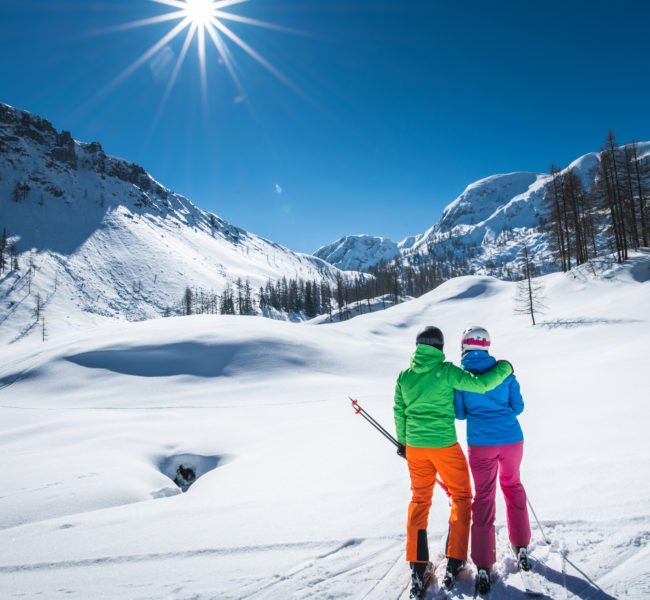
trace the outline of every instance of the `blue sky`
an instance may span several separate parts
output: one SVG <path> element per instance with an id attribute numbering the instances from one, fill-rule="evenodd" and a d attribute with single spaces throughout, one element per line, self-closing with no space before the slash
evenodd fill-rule
<path id="1" fill-rule="evenodd" d="M 141 164 L 159 181 L 236 225 L 300 251 L 310 252 L 344 234 L 365 233 L 399 239 L 422 232 L 437 221 L 443 208 L 475 180 L 497 173 L 546 170 L 551 162 L 564 166 L 582 154 L 599 149 L 611 127 L 621 142 L 650 139 L 647 25 L 650 20 L 650 2 L 463 2 L 360 0 L 252 0 L 226 8 L 229 12 L 303 32 L 295 34 L 233 21 L 222 21 L 294 84 L 288 86 L 228 39 L 226 44 L 246 97 L 234 83 L 212 43 L 207 45 L 207 107 L 203 101 L 196 37 L 163 107 L 162 102 L 172 69 L 160 67 L 181 53 L 185 35 L 179 35 L 118 85 L 108 85 L 177 24 L 175 20 L 138 28 L 106 31 L 115 26 L 177 10 L 150 0 L 0 0 L 0 101 L 37 113 L 82 141 L 100 141 L 106 152 Z"/>

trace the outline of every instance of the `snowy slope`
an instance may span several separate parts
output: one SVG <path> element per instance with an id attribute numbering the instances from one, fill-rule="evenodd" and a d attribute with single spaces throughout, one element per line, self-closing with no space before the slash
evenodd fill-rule
<path id="1" fill-rule="evenodd" d="M 407 365 L 417 330 L 434 323 L 445 331 L 447 358 L 458 363 L 461 331 L 470 324 L 482 324 L 491 332 L 495 356 L 513 361 L 527 406 L 521 420 L 527 441 L 522 473 L 528 494 L 552 544 L 547 548 L 535 526 L 532 548 L 539 560 L 544 598 L 647 598 L 650 593 L 650 484 L 644 475 L 649 461 L 646 340 L 650 332 L 647 308 L 650 298 L 650 256 L 641 253 L 621 267 L 598 263 L 568 273 L 543 276 L 548 311 L 537 328 L 513 311 L 515 284 L 474 275 L 451 280 L 416 300 L 337 324 L 285 323 L 256 317 L 198 316 L 132 323 L 112 323 L 45 344 L 32 341 L 0 349 L 0 581 L 3 597 L 174 599 L 398 598 L 409 576 L 403 558 L 405 517 L 410 494 L 407 470 L 390 445 L 349 409 L 348 394 L 358 398 L 370 413 L 392 430 L 392 393 L 396 374 Z M 498 581 L 491 599 L 524 598 L 507 549 L 504 506 L 498 502 Z M 436 490 L 428 535 L 433 552 L 444 545 L 449 508 L 445 496 Z M 194 465 L 201 476 L 183 495 L 168 476 L 181 463 Z M 468 571 L 460 579 L 457 597 L 472 597 L 473 585 Z M 435 584 L 428 598 L 442 598 Z"/>
<path id="2" fill-rule="evenodd" d="M 7 342 L 37 333 L 33 314 L 37 294 L 44 305 L 46 324 L 53 333 L 72 324 L 79 326 L 112 318 L 138 320 L 160 316 L 177 307 L 187 286 L 217 293 L 238 280 L 249 279 L 255 291 L 269 279 L 277 280 L 283 276 L 334 280 L 339 270 L 316 257 L 295 252 L 236 227 L 200 209 L 155 181 L 139 166 L 105 155 L 98 143 L 87 144 L 75 141 L 65 132 L 58 133 L 49 122 L 34 115 L 0 104 L 0 228 L 4 228 L 21 253 L 19 274 L 0 275 L 0 341 Z M 29 261 L 35 266 L 29 277 Z"/>
<path id="3" fill-rule="evenodd" d="M 485 221 L 493 216 L 496 208 L 506 205 L 514 198 L 527 192 L 533 184 L 537 182 L 539 175 L 524 172 L 493 176 L 483 179 L 468 186 L 462 194 L 444 210 L 438 225 L 439 230 L 451 231 L 455 227 L 461 225 L 474 225 Z"/>

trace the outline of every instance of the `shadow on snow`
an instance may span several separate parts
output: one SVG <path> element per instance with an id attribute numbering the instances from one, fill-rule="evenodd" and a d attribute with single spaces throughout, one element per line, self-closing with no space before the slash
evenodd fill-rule
<path id="1" fill-rule="evenodd" d="M 305 366 L 309 364 L 298 347 L 267 340 L 261 340 L 255 343 L 210 344 L 195 342 L 182 342 L 169 344 L 122 348 L 112 348 L 86 352 L 66 357 L 66 360 L 83 367 L 94 369 L 102 369 L 122 374 L 145 377 L 165 377 L 183 375 L 210 378 L 232 375 L 237 372 L 254 369 L 256 372 L 284 367 L 292 368 Z"/>

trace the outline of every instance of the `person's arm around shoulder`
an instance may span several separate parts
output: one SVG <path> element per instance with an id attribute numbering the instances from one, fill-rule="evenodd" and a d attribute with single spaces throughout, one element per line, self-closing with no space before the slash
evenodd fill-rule
<path id="1" fill-rule="evenodd" d="M 509 379 L 509 404 L 513 411 L 516 416 L 522 413 L 524 409 L 524 404 L 522 395 L 520 390 L 520 386 L 515 376 L 513 374 Z"/>
<path id="2" fill-rule="evenodd" d="M 456 419 L 461 420 L 465 420 L 466 416 L 464 404 L 464 399 L 463 392 L 459 390 L 455 389 L 454 392 L 454 405 L 455 409 Z"/>
<path id="3" fill-rule="evenodd" d="M 448 380 L 452 387 L 458 390 L 473 392 L 484 393 L 496 387 L 514 372 L 512 365 L 507 361 L 500 359 L 492 369 L 482 374 L 475 374 L 464 370 L 448 362 L 444 363 L 447 373 Z"/>

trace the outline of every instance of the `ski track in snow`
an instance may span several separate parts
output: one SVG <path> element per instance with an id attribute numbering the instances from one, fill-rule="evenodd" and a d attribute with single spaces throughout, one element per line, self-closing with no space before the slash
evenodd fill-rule
<path id="1" fill-rule="evenodd" d="M 444 324 L 449 359 L 456 362 L 462 329 L 479 320 L 493 333 L 495 355 L 515 363 L 527 407 L 521 417 L 526 439 L 522 478 L 551 543 L 546 546 L 534 520 L 531 552 L 536 568 L 522 579 L 509 548 L 502 497 L 497 494 L 497 559 L 493 589 L 486 600 L 524 600 L 526 581 L 547 599 L 609 600 L 650 598 L 650 489 L 642 474 L 648 463 L 646 378 L 649 286 L 632 272 L 650 261 L 641 257 L 601 278 L 585 272 L 544 276 L 550 307 L 543 324 L 534 328 L 509 312 L 514 284 L 481 277 L 458 278 L 422 297 L 387 310 L 330 325 L 292 324 L 258 318 L 196 317 L 104 325 L 88 332 L 77 330 L 43 344 L 27 338 L 3 351 L 0 373 L 0 598 L 171 600 L 399 600 L 410 583 L 403 530 L 410 493 L 405 464 L 375 431 L 351 413 L 347 396 L 357 397 L 377 420 L 390 428 L 394 377 L 408 362 L 415 334 L 425 322 Z M 173 458 L 222 457 L 183 494 L 161 466 Z M 475 567 L 470 563 L 451 592 L 440 588 L 444 562 L 424 600 L 473 599 Z M 444 546 L 449 509 L 445 495 L 435 492 L 428 530 L 432 557 Z M 458 423 L 459 439 L 464 440 L 464 423 Z"/>
<path id="2" fill-rule="evenodd" d="M 225 548 L 208 548 L 184 551 L 102 557 L 47 563 L 0 565 L 0 581 L 5 590 L 15 590 L 4 597 L 17 598 L 29 595 L 19 589 L 30 582 L 67 580 L 68 586 L 58 589 L 44 589 L 41 593 L 48 598 L 85 598 L 87 593 L 86 580 L 98 577 L 123 581 L 119 586 L 125 597 L 144 600 L 157 598 L 232 599 L 312 598 L 397 600 L 407 596 L 409 570 L 404 558 L 404 537 L 337 540 Z M 640 536 L 633 533 L 639 524 L 635 522 L 618 521 L 606 525 L 605 531 L 620 530 L 620 535 L 603 536 L 603 529 L 588 523 L 543 523 L 553 545 L 547 546 L 537 531 L 530 546 L 534 567 L 525 577 L 540 594 L 533 596 L 525 591 L 507 542 L 505 526 L 498 527 L 496 574 L 488 600 L 560 599 L 601 600 L 630 597 L 641 598 L 650 591 L 650 577 L 647 567 L 649 531 Z M 423 599 L 433 600 L 475 598 L 475 568 L 471 562 L 460 574 L 455 587 L 448 591 L 442 584 L 444 560 Z M 275 564 L 278 555 L 290 554 L 296 562 L 280 573 L 260 574 L 255 565 L 265 565 L 268 554 L 273 554 Z M 226 559 L 225 568 L 233 561 L 242 561 L 253 569 L 242 582 L 221 572 L 219 559 Z M 217 593 L 205 588 L 210 583 L 205 571 L 219 573 L 219 585 L 224 587 Z M 123 572 L 142 574 L 141 584 L 127 585 L 122 578 Z M 630 575 L 638 576 L 638 565 L 646 564 L 646 575 L 636 582 L 630 581 Z M 185 581 L 176 581 L 178 570 L 172 565 L 181 566 L 187 571 Z M 610 564 L 601 564 L 602 556 L 612 557 Z M 80 581 L 80 587 L 76 590 L 69 581 Z M 430 539 L 444 538 L 444 531 Z"/>

